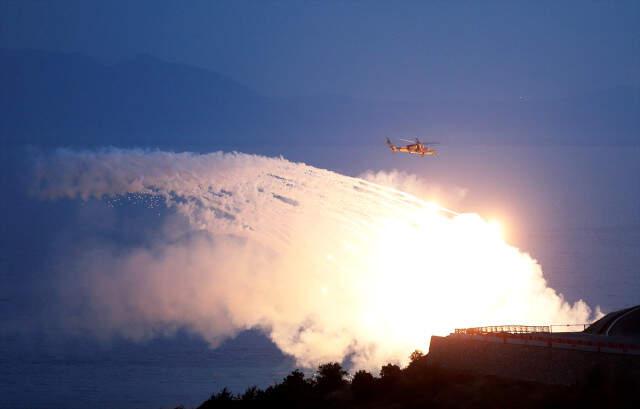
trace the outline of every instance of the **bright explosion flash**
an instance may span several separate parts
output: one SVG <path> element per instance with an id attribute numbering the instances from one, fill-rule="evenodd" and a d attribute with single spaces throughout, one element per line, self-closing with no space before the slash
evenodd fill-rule
<path id="1" fill-rule="evenodd" d="M 187 223 L 178 233 L 168 220 L 166 237 L 153 237 L 145 248 L 113 250 L 114 244 L 86 249 L 82 258 L 67 263 L 68 281 L 81 274 L 89 284 L 85 290 L 92 306 L 81 324 L 101 334 L 117 333 L 139 339 L 184 328 L 202 335 L 214 345 L 246 328 L 259 327 L 285 352 L 292 355 L 305 367 L 348 357 L 356 368 L 373 368 L 390 361 L 404 363 L 413 349 L 427 350 L 431 334 L 445 335 L 458 327 L 507 324 L 536 324 L 588 322 L 592 310 L 582 301 L 571 305 L 546 284 L 540 266 L 528 255 L 505 243 L 499 223 L 487 221 L 475 214 L 459 214 L 394 189 L 285 160 L 240 154 L 217 153 L 206 155 L 111 150 L 98 152 L 60 151 L 40 159 L 36 165 L 37 193 L 46 198 L 66 197 L 99 198 L 136 194 L 159 196 Z"/>

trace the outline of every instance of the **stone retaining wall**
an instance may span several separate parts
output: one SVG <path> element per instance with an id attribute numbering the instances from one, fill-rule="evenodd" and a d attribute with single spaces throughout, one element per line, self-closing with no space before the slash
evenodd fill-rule
<path id="1" fill-rule="evenodd" d="M 615 354 L 511 343 L 490 342 L 458 335 L 451 335 L 446 337 L 432 336 L 429 352 L 429 362 L 450 368 L 515 379 L 555 384 L 569 385 L 586 381 L 587 377 L 597 374 L 613 381 L 636 382 L 640 381 L 640 355 Z"/>

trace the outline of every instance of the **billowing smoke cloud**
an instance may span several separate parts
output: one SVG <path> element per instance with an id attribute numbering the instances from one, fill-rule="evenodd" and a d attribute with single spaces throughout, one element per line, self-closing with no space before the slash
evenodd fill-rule
<path id="1" fill-rule="evenodd" d="M 467 193 L 467 189 L 458 187 L 448 188 L 427 183 L 425 180 L 414 174 L 394 169 L 390 171 L 368 171 L 360 175 L 359 177 L 373 183 L 393 188 L 415 196 L 451 206 L 463 199 Z"/>
<path id="2" fill-rule="evenodd" d="M 74 301 L 81 314 L 72 324 L 87 327 L 99 335 L 123 335 L 137 340 L 182 328 L 198 333 L 214 345 L 244 329 L 260 328 L 284 351 L 306 366 L 348 357 L 356 367 L 371 368 L 390 361 L 405 362 L 412 349 L 427 349 L 430 334 L 446 334 L 457 327 L 510 323 L 535 324 L 587 322 L 592 311 L 582 300 L 571 305 L 546 284 L 540 266 L 530 257 L 504 242 L 497 229 L 477 215 L 451 213 L 401 191 L 287 160 L 234 153 L 195 154 L 129 150 L 110 150 L 94 152 L 62 151 L 40 158 L 36 166 L 35 193 L 44 198 L 112 198 L 124 195 L 144 195 L 161 199 L 178 216 L 166 219 L 147 245 L 133 248 L 100 245 L 71 258 L 64 267 L 79 284 L 63 296 Z"/>

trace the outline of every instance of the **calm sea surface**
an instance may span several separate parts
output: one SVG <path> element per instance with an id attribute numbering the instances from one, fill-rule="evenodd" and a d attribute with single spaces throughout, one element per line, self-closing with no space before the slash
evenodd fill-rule
<path id="1" fill-rule="evenodd" d="M 109 345 L 99 345 L 85 340 L 59 341 L 52 339 L 30 339 L 23 337 L 0 337 L 0 408 L 170 408 L 182 404 L 188 407 L 195 406 L 205 400 L 209 395 L 225 386 L 239 392 L 251 385 L 266 386 L 286 375 L 293 367 L 292 360 L 282 355 L 276 347 L 256 332 L 250 331 L 214 350 L 201 341 L 183 334 L 170 338 L 137 344 L 126 342 L 113 342 Z"/>

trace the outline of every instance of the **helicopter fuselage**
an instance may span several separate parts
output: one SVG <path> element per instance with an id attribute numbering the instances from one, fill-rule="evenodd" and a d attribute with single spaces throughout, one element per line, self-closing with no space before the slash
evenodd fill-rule
<path id="1" fill-rule="evenodd" d="M 387 143 L 392 151 L 392 152 L 397 153 L 395 152 L 414 154 L 422 156 L 432 156 L 436 154 L 436 150 L 421 143 L 410 144 L 405 146 L 397 146 L 392 143 L 387 139 Z"/>

